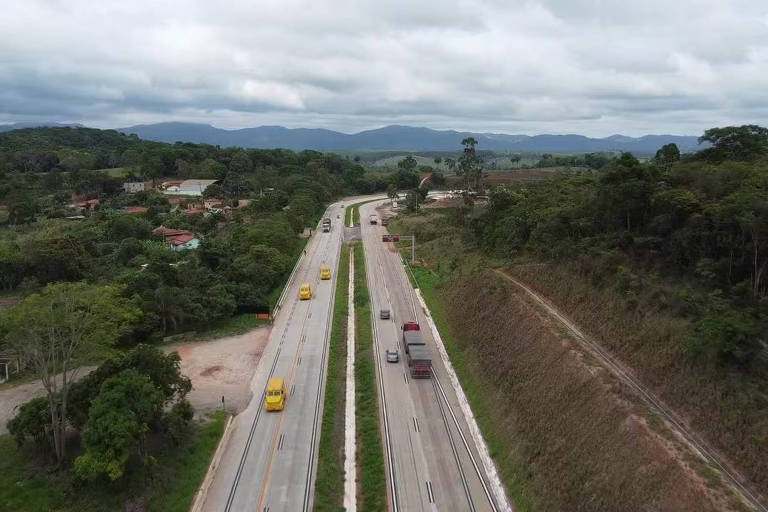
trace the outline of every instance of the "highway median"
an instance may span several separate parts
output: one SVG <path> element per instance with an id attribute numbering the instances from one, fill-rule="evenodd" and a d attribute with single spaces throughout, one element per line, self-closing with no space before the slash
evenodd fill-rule
<path id="1" fill-rule="evenodd" d="M 346 345 L 348 308 L 349 262 L 350 249 L 343 245 L 340 255 L 336 284 L 336 291 L 329 345 L 329 354 L 321 433 L 318 456 L 317 476 L 315 486 L 314 510 L 320 512 L 341 510 L 344 492 L 344 449 L 345 419 L 344 415 L 345 403 L 345 364 L 347 353 Z"/>
<path id="2" fill-rule="evenodd" d="M 386 501 L 387 497 L 384 458 L 379 420 L 379 409 L 374 359 L 371 307 L 367 283 L 364 251 L 362 243 L 354 243 L 354 258 L 356 263 L 354 273 L 354 301 L 356 324 L 356 346 L 355 350 L 356 362 L 355 368 L 357 441 L 358 445 L 357 457 L 359 478 L 358 483 L 358 509 L 369 511 L 383 511 L 387 509 Z"/>

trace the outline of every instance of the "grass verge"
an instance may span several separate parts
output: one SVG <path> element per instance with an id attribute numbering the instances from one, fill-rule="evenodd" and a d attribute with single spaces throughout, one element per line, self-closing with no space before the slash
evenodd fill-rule
<path id="1" fill-rule="evenodd" d="M 150 511 L 180 512 L 189 510 L 194 496 L 206 473 L 210 461 L 222 435 L 227 416 L 222 411 L 211 414 L 209 421 L 194 426 L 188 440 L 179 446 L 168 445 L 156 457 L 157 462 L 149 476 L 142 474 L 126 475 L 125 480 L 112 484 L 99 483 L 83 484 L 76 482 L 68 471 L 49 472 L 39 462 L 39 456 L 33 450 L 17 449 L 10 435 L 0 436 L 0 501 L 0 509 L 18 512 L 66 511 L 83 512 L 125 509 L 128 502 Z"/>
<path id="2" fill-rule="evenodd" d="M 349 249 L 343 245 L 340 257 L 336 283 L 336 290 L 329 345 L 329 353 L 321 433 L 318 454 L 317 474 L 315 487 L 314 510 L 319 512 L 334 511 L 343 512 L 344 476 L 345 403 L 346 381 L 347 334 L 349 269 Z"/>
<path id="3" fill-rule="evenodd" d="M 361 205 L 382 199 L 380 198 L 376 198 L 356 203 L 346 208 L 347 211 L 351 217 L 353 225 L 360 225 L 359 208 Z M 345 211 L 345 225 L 349 226 L 349 218 Z"/>
<path id="4" fill-rule="evenodd" d="M 370 298 L 367 286 L 364 250 L 361 243 L 354 243 L 355 268 L 354 273 L 355 290 L 354 296 L 356 331 L 355 364 L 357 442 L 358 446 L 357 458 L 358 468 L 358 509 L 368 511 L 386 511 L 386 484 L 383 449 L 379 422 L 378 397 L 374 361 Z"/>
<path id="5" fill-rule="evenodd" d="M 416 267 L 409 267 L 409 274 L 423 296 L 442 338 L 444 345 L 461 384 L 490 453 L 496 464 L 506 488 L 514 502 L 516 512 L 526 512 L 531 510 L 531 502 L 526 498 L 524 482 L 527 476 L 526 469 L 512 457 L 513 453 L 495 432 L 498 427 L 494 422 L 493 416 L 489 414 L 495 403 L 489 403 L 484 385 L 474 377 L 447 319 L 446 307 L 441 300 L 441 286 L 446 280 L 428 268 Z"/>

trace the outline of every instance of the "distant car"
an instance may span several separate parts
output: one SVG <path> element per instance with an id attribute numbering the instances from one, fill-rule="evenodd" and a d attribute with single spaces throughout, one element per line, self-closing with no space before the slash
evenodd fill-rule
<path id="1" fill-rule="evenodd" d="M 380 312 L 380 319 L 390 319 L 390 310 L 388 309 L 381 309 Z"/>
<path id="2" fill-rule="evenodd" d="M 398 350 L 394 349 L 387 349 L 386 352 L 386 356 L 387 362 L 392 363 L 397 363 L 399 360 L 399 354 Z"/>
<path id="3" fill-rule="evenodd" d="M 311 287 L 308 283 L 304 283 L 300 286 L 299 293 L 299 299 L 302 300 L 307 300 L 311 299 L 312 295 Z"/>
<path id="4" fill-rule="evenodd" d="M 331 279 L 331 271 L 329 266 L 325 265 L 321 266 L 321 275 L 320 273 L 321 280 L 327 280 Z"/>

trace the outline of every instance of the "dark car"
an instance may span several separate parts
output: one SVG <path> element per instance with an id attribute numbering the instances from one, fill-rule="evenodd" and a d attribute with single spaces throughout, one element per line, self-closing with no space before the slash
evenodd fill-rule
<path id="1" fill-rule="evenodd" d="M 381 309 L 380 312 L 380 319 L 390 319 L 390 310 L 388 309 Z"/>
<path id="2" fill-rule="evenodd" d="M 386 352 L 386 356 L 387 362 L 393 363 L 397 363 L 399 360 L 399 354 L 398 350 L 394 349 L 387 349 Z"/>

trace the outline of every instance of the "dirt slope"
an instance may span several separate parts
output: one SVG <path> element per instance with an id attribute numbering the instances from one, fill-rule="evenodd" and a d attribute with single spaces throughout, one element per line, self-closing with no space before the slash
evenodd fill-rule
<path id="1" fill-rule="evenodd" d="M 493 273 L 479 273 L 445 286 L 444 294 L 451 329 L 467 362 L 467 370 L 483 385 L 489 420 L 510 451 L 515 468 L 502 468 L 523 481 L 532 510 L 604 511 L 693 511 L 744 510 L 743 506 L 708 473 L 700 461 L 645 408 L 633 392 L 606 370 L 562 329 L 545 315 L 511 284 L 502 281 Z"/>

